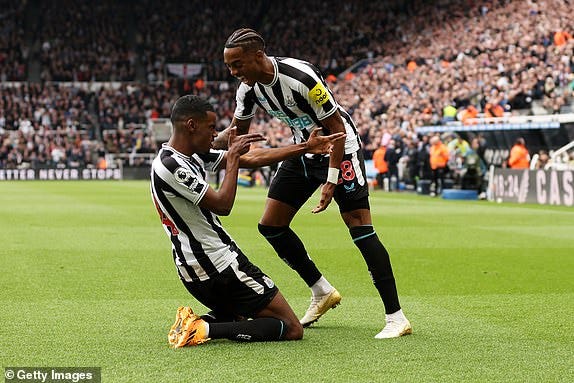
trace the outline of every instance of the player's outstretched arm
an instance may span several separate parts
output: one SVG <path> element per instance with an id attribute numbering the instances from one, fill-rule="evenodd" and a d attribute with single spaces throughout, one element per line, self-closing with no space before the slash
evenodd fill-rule
<path id="1" fill-rule="evenodd" d="M 299 144 L 295 144 L 277 148 L 261 148 L 253 149 L 240 157 L 240 167 L 245 168 L 256 168 L 273 164 L 284 160 L 302 155 L 306 153 L 319 154 L 325 154 L 331 152 L 333 146 L 340 141 L 344 141 L 346 134 L 342 132 L 333 134 L 328 136 L 318 136 L 320 129 L 315 129 L 311 134 L 307 141 Z"/>
<path id="2" fill-rule="evenodd" d="M 238 136 L 236 134 L 236 129 L 230 129 L 229 134 L 229 149 L 225 156 L 225 160 L 226 170 L 224 178 L 218 191 L 214 190 L 210 186 L 199 204 L 200 207 L 205 208 L 218 215 L 225 216 L 230 214 L 233 206 L 236 194 L 239 165 L 240 156 L 248 151 L 252 143 L 264 140 L 266 139 L 260 134 L 249 134 Z"/>

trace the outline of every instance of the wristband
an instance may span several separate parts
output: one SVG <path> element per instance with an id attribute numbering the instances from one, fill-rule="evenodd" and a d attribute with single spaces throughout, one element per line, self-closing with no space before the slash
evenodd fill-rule
<path id="1" fill-rule="evenodd" d="M 339 169 L 338 168 L 334 168 L 330 167 L 328 169 L 327 182 L 334 184 L 338 184 L 339 173 Z"/>

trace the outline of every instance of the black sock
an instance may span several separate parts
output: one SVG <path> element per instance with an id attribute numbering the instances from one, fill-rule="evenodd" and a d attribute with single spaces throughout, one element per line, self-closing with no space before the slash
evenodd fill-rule
<path id="1" fill-rule="evenodd" d="M 275 341 L 282 340 L 287 331 L 287 328 L 283 321 L 275 318 L 257 318 L 252 320 L 246 320 L 234 322 L 214 323 L 210 323 L 209 338 L 216 339 L 226 338 L 231 340 L 252 342 L 261 341 Z"/>
<path id="2" fill-rule="evenodd" d="M 205 314 L 201 315 L 201 319 L 202 319 L 209 323 L 226 322 L 233 322 L 241 319 L 238 318 L 238 317 L 232 314 L 226 313 L 217 312 L 212 310 Z"/>
<path id="3" fill-rule="evenodd" d="M 383 301 L 385 308 L 385 312 L 388 314 L 396 312 L 401 308 L 388 252 L 379 239 L 374 229 L 371 225 L 358 226 L 351 227 L 349 231 L 354 242 L 361 252 L 370 272 L 373 282 L 379 293 Z"/>
<path id="4" fill-rule="evenodd" d="M 320 279 L 322 275 L 314 263 L 310 258 L 302 242 L 296 234 L 287 226 L 278 227 L 276 226 L 269 226 L 258 224 L 259 231 L 267 240 L 272 246 L 281 259 L 289 266 L 298 273 L 305 282 L 310 287 Z"/>

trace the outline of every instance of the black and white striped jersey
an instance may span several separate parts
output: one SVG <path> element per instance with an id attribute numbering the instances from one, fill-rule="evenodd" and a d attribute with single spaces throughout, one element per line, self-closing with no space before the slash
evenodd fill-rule
<path id="1" fill-rule="evenodd" d="M 225 152 L 212 150 L 209 154 L 187 156 L 164 144 L 152 164 L 151 175 L 151 194 L 164 228 L 172 243 L 172 252 L 177 270 L 181 278 L 188 282 L 208 279 L 215 274 L 228 267 L 237 256 L 237 248 L 233 240 L 224 229 L 217 215 L 208 210 L 198 206 L 207 191 L 209 186 L 205 179 L 206 171 L 216 170 L 223 158 Z"/>
<path id="2" fill-rule="evenodd" d="M 273 81 L 267 85 L 257 83 L 252 87 L 242 82 L 236 93 L 236 107 L 234 115 L 239 120 L 245 120 L 253 117 L 258 106 L 264 109 L 271 115 L 284 122 L 291 128 L 294 138 L 294 144 L 306 141 L 313 130 L 317 127 L 322 127 L 321 121 L 339 110 L 345 124 L 346 134 L 345 153 L 351 153 L 357 151 L 360 147 L 359 137 L 354 123 L 349 115 L 336 101 L 318 69 L 308 62 L 292 58 L 270 57 L 274 67 L 275 73 Z M 324 134 L 330 134 L 326 130 Z"/>

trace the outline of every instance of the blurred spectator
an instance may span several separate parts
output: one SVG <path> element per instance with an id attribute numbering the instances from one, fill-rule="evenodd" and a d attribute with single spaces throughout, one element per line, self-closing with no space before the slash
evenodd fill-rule
<path id="1" fill-rule="evenodd" d="M 374 152 L 372 157 L 375 169 L 377 170 L 376 180 L 378 189 L 382 189 L 388 192 L 388 187 L 386 187 L 388 184 L 388 165 L 385 159 L 385 155 L 387 150 L 387 148 L 381 144 L 381 146 Z"/>
<path id="2" fill-rule="evenodd" d="M 471 141 L 471 145 L 464 158 L 464 166 L 461 179 L 461 189 L 477 190 L 478 194 L 484 192 L 483 180 L 486 173 L 486 165 L 482 160 L 478 153 L 480 152 L 480 140 L 474 137 Z"/>
<path id="3" fill-rule="evenodd" d="M 442 122 L 446 124 L 446 123 L 451 121 L 455 121 L 456 117 L 457 111 L 456 107 L 450 104 L 446 105 L 443 109 L 443 117 Z"/>
<path id="4" fill-rule="evenodd" d="M 459 154 L 463 157 L 465 157 L 470 149 L 470 146 L 468 142 L 459 135 L 457 134 L 447 145 L 448 148 L 452 156 L 453 155 Z"/>
<path id="5" fill-rule="evenodd" d="M 447 147 L 442 142 L 439 136 L 433 136 L 430 140 L 430 166 L 432 170 L 432 183 L 434 186 L 434 191 L 435 195 L 441 194 L 443 189 L 445 176 L 448 170 L 447 165 L 449 158 L 449 152 Z"/>
<path id="6" fill-rule="evenodd" d="M 536 169 L 545 169 L 545 167 L 548 163 L 550 159 L 547 151 L 543 150 L 540 150 L 538 153 L 538 158 L 536 163 L 535 166 Z"/>
<path id="7" fill-rule="evenodd" d="M 473 120 L 476 119 L 479 113 L 478 109 L 474 106 L 473 105 L 469 105 L 468 107 L 461 112 L 460 120 L 464 125 L 468 125 L 474 123 Z"/>
<path id="8" fill-rule="evenodd" d="M 413 185 L 415 191 L 417 186 L 417 182 L 420 176 L 420 171 L 418 157 L 417 141 L 414 139 L 408 139 L 405 153 L 407 173 L 408 177 L 404 177 L 407 183 Z"/>
<path id="9" fill-rule="evenodd" d="M 417 149 L 417 157 L 418 171 L 418 175 L 420 179 L 428 180 L 432 179 L 432 171 L 430 163 L 430 144 L 428 135 L 424 135 L 418 144 Z"/>
<path id="10" fill-rule="evenodd" d="M 567 41 L 572 39 L 573 38 L 571 34 L 566 31 L 560 30 L 555 32 L 554 37 L 554 44 L 557 46 L 562 46 L 567 43 Z"/>
<path id="11" fill-rule="evenodd" d="M 510 154 L 508 161 L 508 166 L 513 169 L 528 169 L 530 164 L 530 156 L 527 148 L 526 147 L 524 138 L 520 137 L 516 139 L 516 141 L 511 149 Z"/>
<path id="12" fill-rule="evenodd" d="M 402 155 L 402 149 L 395 139 L 391 139 L 388 143 L 384 158 L 388 166 L 388 170 L 389 188 L 390 191 L 395 191 L 398 189 L 399 177 L 399 169 L 398 167 L 399 161 Z"/>

